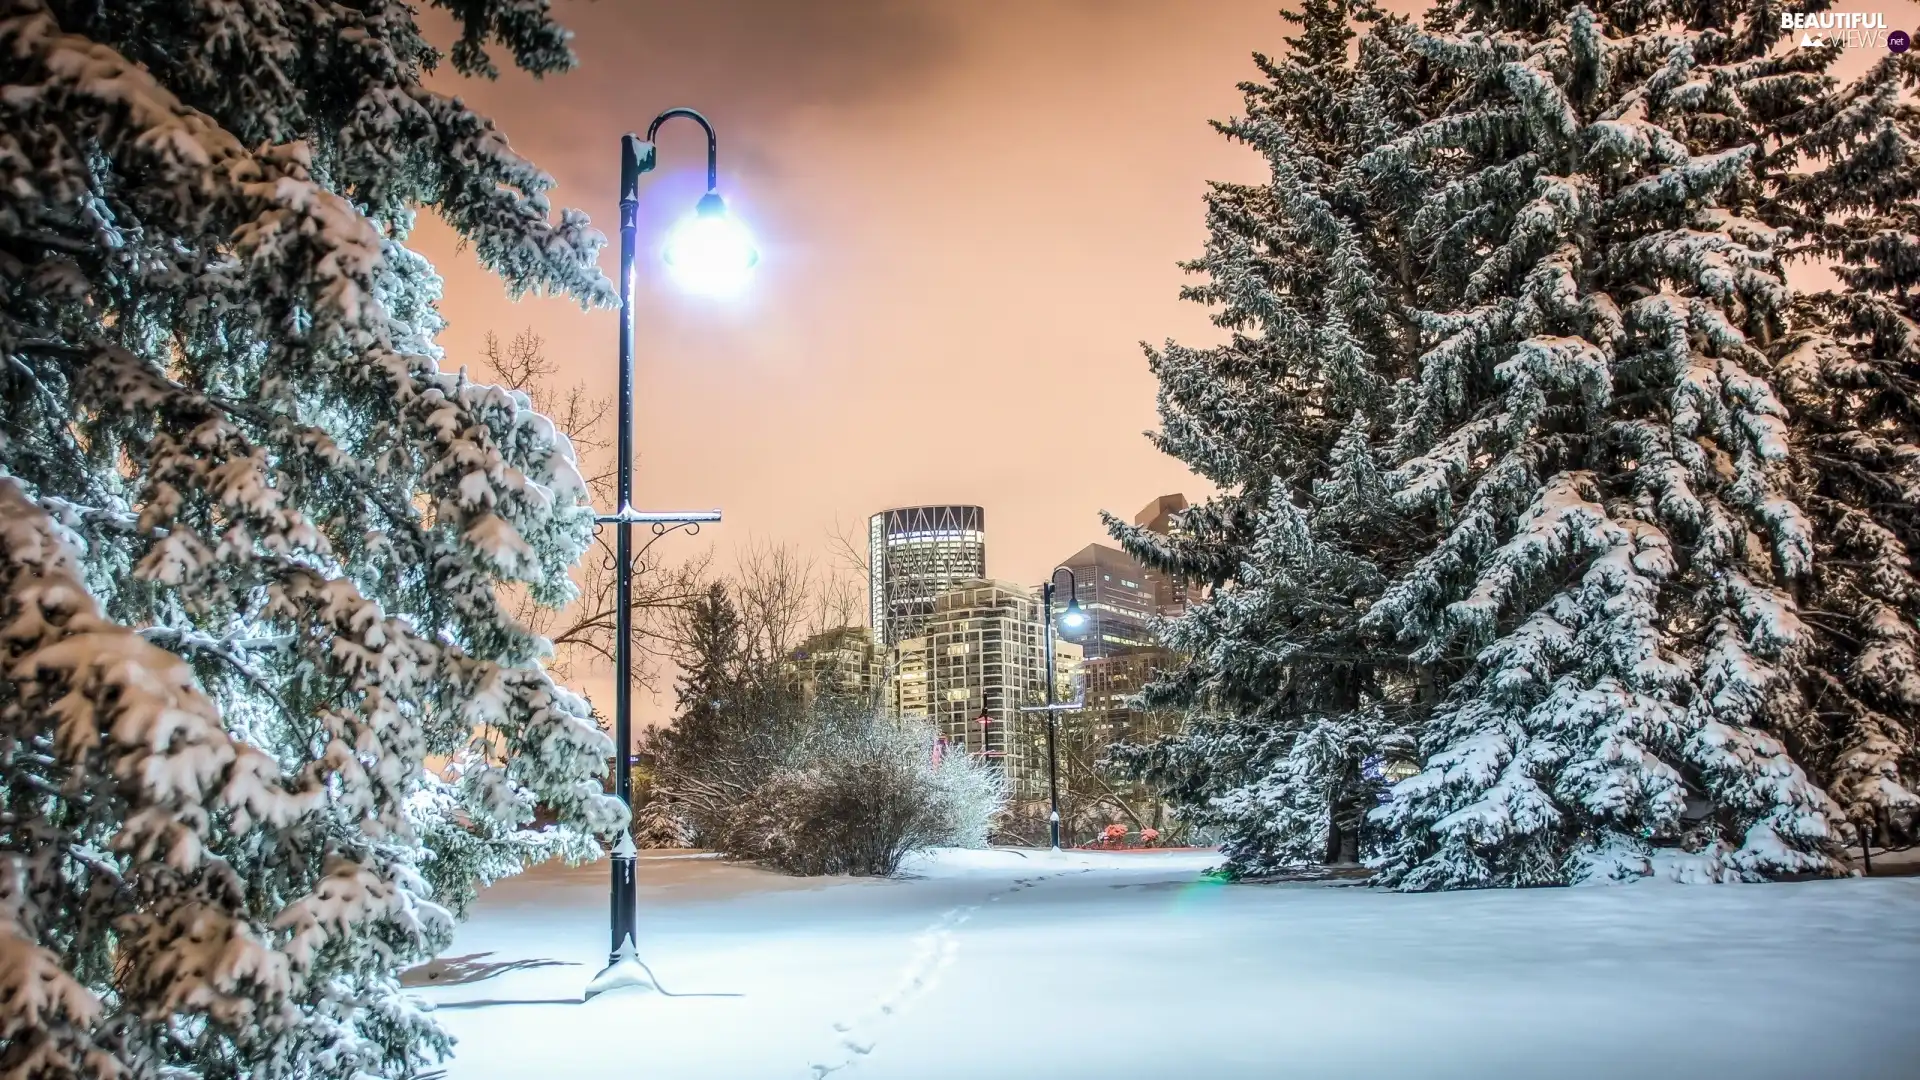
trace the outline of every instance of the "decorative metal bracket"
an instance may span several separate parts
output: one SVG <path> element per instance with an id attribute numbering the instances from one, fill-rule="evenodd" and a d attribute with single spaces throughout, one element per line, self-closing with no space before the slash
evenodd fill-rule
<path id="1" fill-rule="evenodd" d="M 1083 711 L 1085 706 L 1086 690 L 1084 675 L 1074 677 L 1075 687 L 1075 697 L 1069 701 L 1033 706 L 1021 706 L 1018 711 L 1023 712 L 1052 712 Z"/>
<path id="2" fill-rule="evenodd" d="M 721 510 L 654 512 L 637 511 L 629 506 L 614 514 L 596 516 L 596 524 L 647 524 L 654 536 L 661 536 L 676 529 L 685 528 L 689 535 L 698 535 L 700 524 L 718 522 L 722 520 Z"/>

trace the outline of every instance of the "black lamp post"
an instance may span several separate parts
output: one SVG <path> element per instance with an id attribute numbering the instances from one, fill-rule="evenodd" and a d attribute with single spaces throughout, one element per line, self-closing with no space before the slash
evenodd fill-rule
<path id="1" fill-rule="evenodd" d="M 632 807 L 631 740 L 633 525 L 646 523 L 657 537 L 673 529 L 721 520 L 720 511 L 643 512 L 632 509 L 634 444 L 633 361 L 634 327 L 633 302 L 639 178 L 656 166 L 655 137 L 664 121 L 683 116 L 699 123 L 708 137 L 707 189 L 690 218 L 677 227 L 666 253 L 669 264 L 686 285 L 704 291 L 722 291 L 742 278 L 758 259 L 744 231 L 727 217 L 725 204 L 717 192 L 717 146 L 712 125 L 694 109 L 674 108 L 660 114 L 649 127 L 645 141 L 630 133 L 622 138 L 620 197 L 620 301 L 616 513 L 597 517 L 599 523 L 615 525 L 616 612 L 615 617 L 615 796 Z M 622 833 L 611 854 L 609 965 L 588 986 L 587 997 L 621 985 L 652 985 L 636 953 L 637 921 L 636 852 L 629 829 Z"/>
<path id="2" fill-rule="evenodd" d="M 1046 713 L 1050 816 L 1049 821 L 1050 845 L 1053 851 L 1060 851 L 1060 819 L 1057 794 L 1056 716 L 1059 711 L 1080 709 L 1081 702 L 1056 702 L 1056 693 L 1053 604 L 1057 580 L 1063 571 L 1067 576 L 1069 584 L 1067 607 L 1060 621 L 1069 628 L 1077 629 L 1085 623 L 1086 617 L 1077 600 L 1077 581 L 1070 567 L 1060 566 L 1055 569 L 1043 588 L 1043 611 L 1046 673 L 1046 704 L 1043 708 Z"/>

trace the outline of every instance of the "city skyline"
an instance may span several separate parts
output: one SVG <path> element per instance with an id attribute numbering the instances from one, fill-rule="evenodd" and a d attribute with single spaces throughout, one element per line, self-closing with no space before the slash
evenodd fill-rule
<path id="1" fill-rule="evenodd" d="M 915 634 L 933 602 L 949 583 L 982 578 L 1018 579 L 996 571 L 985 525 L 985 507 L 959 504 L 923 504 L 886 508 L 867 517 L 867 617 L 863 625 L 875 631 L 875 640 L 885 646 Z M 1110 643 L 1117 648 L 1146 646 L 1145 625 L 1153 615 L 1173 616 L 1185 609 L 1187 586 L 1172 582 L 1120 549 L 1108 533 L 1049 564 L 1049 570 L 1070 569 L 1078 575 L 1076 597 L 1088 611 L 1087 633 L 1095 633 L 1103 614 L 1125 620 L 1128 638 Z M 1165 534 L 1189 504 L 1183 492 L 1157 496 L 1134 516 L 1134 524 Z M 1100 586 L 1116 584 L 1114 580 L 1100 581 L 1102 565 L 1109 571 L 1125 570 L 1126 576 L 1116 580 L 1121 594 L 1110 601 Z M 887 571 L 894 566 L 907 567 L 908 581 L 890 585 Z M 889 620 L 907 620 L 906 630 L 890 629 Z M 1058 610 L 1068 599 L 1064 591 L 1054 601 Z"/>
<path id="2" fill-rule="evenodd" d="M 1020 800 L 1036 799 L 1044 792 L 1045 762 L 1036 739 L 1046 726 L 1045 715 L 1024 710 L 1046 702 L 1046 617 L 1037 594 L 1019 583 L 985 577 L 959 582 L 937 599 L 923 636 L 901 642 L 902 668 L 914 656 L 925 672 L 924 715 L 950 745 L 998 762 Z M 1081 659 L 1079 647 L 1056 636 L 1053 642 L 1055 662 L 1054 700 L 1066 700 L 1064 684 Z M 901 707 L 899 715 L 915 715 Z"/>

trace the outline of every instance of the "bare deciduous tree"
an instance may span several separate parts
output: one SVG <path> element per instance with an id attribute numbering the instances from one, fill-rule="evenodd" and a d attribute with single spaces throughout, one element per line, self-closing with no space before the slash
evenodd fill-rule
<path id="1" fill-rule="evenodd" d="M 1122 823 L 1137 831 L 1152 828 L 1168 836 L 1178 824 L 1169 820 L 1164 805 L 1143 782 L 1127 778 L 1121 770 L 1104 761 L 1114 740 L 1089 714 L 1063 712 L 1055 730 L 1058 799 L 1063 843 L 1070 846 L 1091 841 L 1108 823 Z M 1017 806 L 1001 821 L 997 835 L 1003 841 L 1022 844 L 1044 843 L 1047 833 L 1046 791 L 1042 790 L 1037 801 Z M 1045 720 L 1037 714 L 1035 721 L 1025 733 L 1033 759 L 1044 763 L 1046 756 Z"/>
<path id="2" fill-rule="evenodd" d="M 825 631 L 862 624 L 865 607 L 861 586 L 833 566 L 824 567 L 794 546 L 750 539 L 737 552 L 734 571 L 720 580 L 742 617 L 742 651 L 755 665 L 776 666 L 787 661 L 807 638 Z"/>
<path id="3" fill-rule="evenodd" d="M 504 346 L 496 333 L 488 331 L 483 339 L 481 360 L 487 370 L 500 385 L 526 394 L 536 410 L 549 418 L 573 442 L 582 472 L 598 505 L 610 505 L 613 479 L 612 438 L 608 431 L 614 416 L 612 398 L 592 393 L 582 381 L 563 387 L 557 386 L 558 364 L 546 355 L 544 339 L 529 328 L 523 330 Z"/>
<path id="4" fill-rule="evenodd" d="M 730 589 L 742 615 L 746 637 L 745 652 L 755 664 L 777 664 L 785 660 L 813 628 L 808 618 L 816 589 L 816 574 L 813 562 L 789 546 L 750 540 L 740 551 Z"/>
<path id="5" fill-rule="evenodd" d="M 827 543 L 829 559 L 837 572 L 850 576 L 852 585 L 863 594 L 870 585 L 872 572 L 871 555 L 865 537 L 856 526 L 841 525 L 836 517 L 834 528 L 828 537 Z"/>
<path id="6" fill-rule="evenodd" d="M 612 399 L 594 394 L 582 383 L 558 386 L 559 365 L 547 355 L 544 339 L 527 328 L 505 343 L 491 331 L 484 338 L 480 359 L 487 373 L 499 384 L 522 393 L 573 442 L 581 471 L 598 506 L 613 506 L 615 463 L 609 430 L 615 419 Z M 612 662 L 619 605 L 614 595 L 615 565 L 611 534 L 604 529 L 574 572 L 581 597 L 563 611 L 535 604 L 523 590 L 515 590 L 508 596 L 516 619 L 554 644 L 556 674 L 569 678 L 580 660 Z M 651 691 L 662 663 L 673 660 L 671 616 L 699 591 L 708 576 L 711 557 L 706 553 L 671 562 L 656 547 L 665 536 L 647 535 L 635 554 L 631 644 L 637 680 Z"/>

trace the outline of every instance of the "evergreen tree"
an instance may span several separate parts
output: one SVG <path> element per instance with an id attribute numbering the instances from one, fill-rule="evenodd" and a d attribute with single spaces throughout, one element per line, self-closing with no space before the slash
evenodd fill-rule
<path id="1" fill-rule="evenodd" d="M 1831 314 L 1793 301 L 1782 274 L 1774 145 L 1821 91 L 1824 57 L 1772 56 L 1778 14 L 1769 4 L 1489 2 L 1444 3 L 1420 27 L 1378 19 L 1350 64 L 1335 15 L 1316 6 L 1298 16 L 1313 26 L 1249 99 L 1249 120 L 1228 127 L 1266 152 L 1274 183 L 1261 189 L 1215 188 L 1201 298 L 1236 335 L 1227 347 L 1152 354 L 1161 383 L 1162 445 L 1223 488 L 1171 541 L 1114 525 L 1139 558 L 1213 590 L 1166 634 L 1193 662 L 1148 692 L 1193 710 L 1189 735 L 1122 755 L 1227 834 L 1234 869 L 1251 873 L 1333 854 L 1315 826 L 1379 789 L 1376 767 L 1417 735 L 1422 768 L 1367 817 L 1378 881 L 1416 889 L 1666 876 L 1715 881 L 1837 871 L 1838 810 L 1789 755 L 1805 725 L 1798 692 L 1820 647 L 1795 601 L 1815 574 L 1815 528 L 1801 507 L 1777 359 L 1787 341 L 1827 332 Z"/>
<path id="2" fill-rule="evenodd" d="M 0 1073 L 41 1077 L 405 1076 L 446 1050 L 448 1040 L 398 992 L 396 970 L 437 950 L 478 882 L 557 849 L 579 854 L 626 815 L 592 778 L 612 752 L 584 705 L 541 670 L 545 644 L 503 611 L 497 590 L 523 586 L 547 604 L 571 599 L 568 571 L 589 539 L 593 515 L 567 442 L 519 396 L 440 369 L 437 276 L 404 242 L 417 210 L 434 209 L 514 291 L 546 290 L 604 303 L 612 292 L 594 265 L 601 239 L 575 211 L 552 217 L 541 175 L 486 120 L 421 82 L 440 60 L 403 3 L 13 0 L 0 13 L 0 354 L 7 419 L 0 427 L 0 773 Z M 461 74 L 492 75 L 495 46 L 536 75 L 569 65 L 566 37 L 539 2 L 441 0 L 463 30 L 451 60 Z M 527 830 L 538 802 L 561 818 L 555 832 Z M 426 774 L 428 757 L 455 763 L 449 783 Z"/>
<path id="3" fill-rule="evenodd" d="M 635 814 L 632 832 L 635 844 L 642 849 L 682 849 L 692 847 L 694 838 L 691 824 L 665 799 L 656 795 L 640 804 Z"/>
<path id="4" fill-rule="evenodd" d="M 718 717 L 737 707 L 753 674 L 744 649 L 744 621 L 725 584 L 714 581 L 687 608 L 682 619 L 682 671 L 676 685 L 678 712 L 675 728 L 682 737 L 698 738 L 703 731 L 714 726 Z"/>
<path id="5" fill-rule="evenodd" d="M 1433 549 L 1392 582 L 1367 616 L 1434 662 L 1469 656 L 1425 732 L 1426 765 L 1374 815 L 1396 838 L 1377 861 L 1381 881 L 1404 888 L 1557 883 L 1659 874 L 1697 881 L 1836 872 L 1834 806 L 1788 756 L 1778 707 L 1809 646 L 1790 589 L 1813 569 L 1813 531 L 1788 491 L 1786 413 L 1768 380 L 1765 349 L 1793 326 L 1773 233 L 1749 214 L 1765 193 L 1759 161 L 1766 132 L 1741 95 L 1781 71 L 1766 55 L 1778 31 L 1771 5 L 1466 3 L 1444 7 L 1407 45 L 1463 87 L 1438 117 L 1370 154 L 1384 174 L 1429 161 L 1447 172 L 1415 231 L 1430 253 L 1429 348 L 1397 422 L 1395 501 L 1439 531 Z"/>
<path id="6" fill-rule="evenodd" d="M 801 736 L 807 722 L 805 694 L 757 651 L 754 631 L 727 583 L 714 582 L 681 613 L 678 630 L 681 674 L 676 684 L 677 712 L 671 724 L 647 732 L 645 754 L 653 766 L 652 800 L 663 811 L 684 817 L 692 829 L 694 843 L 717 847 L 736 810 L 783 761 L 788 747 Z"/>
<path id="7" fill-rule="evenodd" d="M 1789 335 L 1777 347 L 1783 399 L 1791 410 L 1798 498 L 1815 527 L 1815 568 L 1800 597 L 1811 646 L 1797 704 L 1809 719 L 1800 750 L 1856 826 L 1869 827 L 1882 842 L 1914 839 L 1920 800 L 1920 588 L 1912 562 L 1920 545 L 1920 255 L 1920 111 L 1910 99 L 1920 76 L 1920 56 L 1891 54 L 1850 86 L 1823 79 L 1819 95 L 1780 117 L 1781 144 L 1773 156 L 1775 195 L 1765 206 L 1769 223 L 1784 229 L 1800 255 L 1828 261 L 1844 286 L 1802 300 L 1804 329 Z"/>
<path id="8" fill-rule="evenodd" d="M 1374 36 L 1350 59 L 1351 24 L 1381 21 L 1371 3 L 1313 1 L 1283 16 L 1301 27 L 1282 60 L 1255 56 L 1266 81 L 1244 85 L 1247 114 L 1217 128 L 1264 155 L 1272 177 L 1263 185 L 1215 184 L 1208 198 L 1209 241 L 1205 255 L 1187 266 L 1208 279 L 1183 295 L 1216 308 L 1215 322 L 1233 332 L 1225 345 L 1197 350 L 1172 343 L 1148 356 L 1161 385 L 1159 445 L 1219 485 L 1223 494 L 1185 513 L 1177 536 L 1165 538 L 1108 518 L 1113 534 L 1147 565 L 1208 585 L 1211 595 L 1161 630 L 1166 642 L 1188 658 L 1182 668 L 1148 688 L 1146 703 L 1188 708 L 1187 730 L 1151 745 L 1118 748 L 1115 759 L 1162 787 L 1190 822 L 1224 833 L 1231 868 L 1251 875 L 1356 855 L 1364 817 L 1382 787 L 1378 766 L 1385 753 L 1410 754 L 1405 732 L 1415 716 L 1405 655 L 1361 625 L 1367 604 L 1386 584 L 1381 567 L 1405 547 L 1377 458 L 1392 415 L 1391 385 L 1417 353 L 1408 314 L 1417 292 L 1398 227 L 1415 209 L 1419 183 L 1378 183 L 1360 170 L 1365 152 L 1419 119 L 1412 92 L 1418 74 Z"/>

